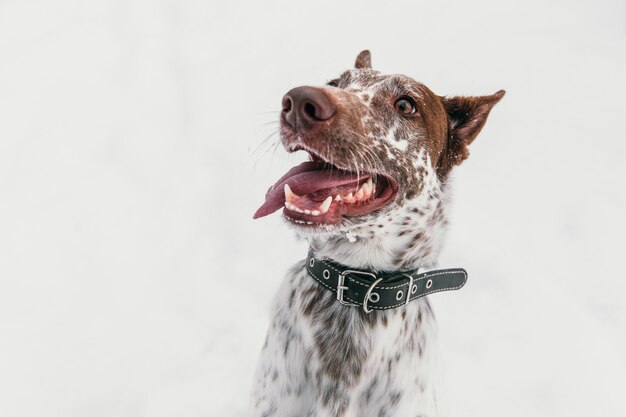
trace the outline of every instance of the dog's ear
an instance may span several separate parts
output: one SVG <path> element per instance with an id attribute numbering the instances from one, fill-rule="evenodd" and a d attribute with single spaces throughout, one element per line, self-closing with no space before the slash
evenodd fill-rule
<path id="1" fill-rule="evenodd" d="M 449 127 L 448 143 L 450 156 L 454 158 L 453 164 L 458 164 L 468 157 L 469 153 L 467 146 L 473 142 L 483 127 L 492 108 L 505 94 L 505 90 L 501 90 L 490 96 L 464 97 L 465 96 L 450 97 L 443 97 L 442 102 L 448 115 Z"/>
<path id="2" fill-rule="evenodd" d="M 363 51 L 359 53 L 357 57 L 354 65 L 356 69 L 370 69 L 372 68 L 371 63 L 371 54 L 369 50 L 363 50 Z"/>

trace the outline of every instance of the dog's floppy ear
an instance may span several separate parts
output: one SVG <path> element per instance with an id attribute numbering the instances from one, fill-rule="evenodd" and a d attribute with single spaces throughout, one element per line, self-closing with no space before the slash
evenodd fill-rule
<path id="1" fill-rule="evenodd" d="M 371 54 L 369 50 L 363 50 L 363 51 L 359 53 L 357 57 L 354 65 L 356 69 L 370 69 L 372 68 L 371 63 Z"/>
<path id="2" fill-rule="evenodd" d="M 452 97 L 443 97 L 442 102 L 448 115 L 449 125 L 449 153 L 453 158 L 453 164 L 459 164 L 470 154 L 466 147 L 473 142 L 483 127 L 492 108 L 505 94 L 505 90 L 501 90 L 492 95 L 486 96 L 466 97 L 462 96 Z"/>

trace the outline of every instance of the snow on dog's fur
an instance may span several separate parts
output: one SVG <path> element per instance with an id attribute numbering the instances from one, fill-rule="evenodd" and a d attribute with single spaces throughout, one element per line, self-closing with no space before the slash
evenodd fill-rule
<path id="1" fill-rule="evenodd" d="M 369 52 L 364 51 L 357 58 L 355 69 L 348 70 L 325 86 L 305 91 L 321 109 L 303 110 L 306 123 L 295 121 L 289 114 L 296 103 L 296 92 L 285 96 L 281 118 L 281 138 L 287 151 L 306 150 L 314 161 L 330 164 L 333 168 L 385 179 L 379 181 L 391 196 L 382 208 L 373 202 L 381 193 L 353 204 L 344 196 L 334 199 L 328 214 L 316 217 L 301 210 L 283 208 L 285 217 L 298 234 L 308 239 L 318 258 L 326 258 L 355 269 L 395 271 L 435 267 L 446 225 L 445 208 L 448 176 L 452 168 L 468 157 L 468 146 L 480 132 L 492 107 L 503 97 L 504 90 L 487 97 L 439 97 L 424 85 L 404 75 L 385 75 L 371 69 Z M 303 261 L 299 261 L 289 270 L 276 298 L 272 321 L 262 353 L 256 377 L 252 403 L 254 416 L 342 416 L 367 417 L 398 416 L 425 417 L 436 415 L 436 400 L 431 372 L 434 361 L 435 323 L 428 299 L 421 298 L 400 308 L 366 314 L 362 309 L 347 307 L 338 303 L 334 294 L 321 286 L 308 276 Z M 351 216 L 349 205 L 359 203 L 357 215 Z M 366 212 L 367 204 L 375 205 L 371 212 Z"/>

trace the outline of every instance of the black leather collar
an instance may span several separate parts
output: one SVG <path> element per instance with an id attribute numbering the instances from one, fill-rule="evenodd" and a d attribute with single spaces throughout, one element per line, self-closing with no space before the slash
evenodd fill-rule
<path id="1" fill-rule="evenodd" d="M 361 306 L 366 313 L 376 310 L 386 310 L 402 306 L 411 301 L 433 293 L 459 289 L 464 286 L 467 279 L 467 272 L 462 268 L 434 270 L 418 274 L 418 270 L 414 270 L 402 272 L 373 272 L 361 270 L 355 270 L 333 262 L 316 258 L 311 250 L 307 257 L 305 265 L 310 276 L 324 287 L 336 293 L 338 301 L 342 304 L 350 306 Z"/>

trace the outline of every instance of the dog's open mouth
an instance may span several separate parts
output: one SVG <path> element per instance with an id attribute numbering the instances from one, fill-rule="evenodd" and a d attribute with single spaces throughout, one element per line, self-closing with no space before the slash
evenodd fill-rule
<path id="1" fill-rule="evenodd" d="M 300 225 L 318 226 L 336 224 L 345 218 L 366 215 L 387 205 L 393 198 L 398 190 L 394 180 L 384 175 L 371 173 L 358 173 L 343 170 L 323 161 L 312 161 L 303 163 L 291 169 L 268 190 L 265 202 L 254 214 L 254 219 L 270 215 L 284 206 L 283 215 L 290 221 Z"/>

